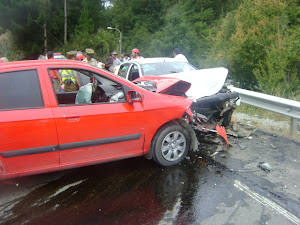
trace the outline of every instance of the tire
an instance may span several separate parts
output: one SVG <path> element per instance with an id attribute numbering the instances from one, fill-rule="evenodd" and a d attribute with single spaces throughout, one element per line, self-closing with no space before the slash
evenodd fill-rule
<path id="1" fill-rule="evenodd" d="M 181 126 L 176 124 L 169 124 L 164 126 L 158 131 L 153 140 L 152 150 L 153 152 L 153 159 L 159 164 L 163 166 L 170 166 L 175 165 L 181 162 L 186 156 L 190 147 L 190 138 L 187 130 Z"/>

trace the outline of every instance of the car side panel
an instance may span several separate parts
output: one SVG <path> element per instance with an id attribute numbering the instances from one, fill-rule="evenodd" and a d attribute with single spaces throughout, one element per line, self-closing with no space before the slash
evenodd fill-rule
<path id="1" fill-rule="evenodd" d="M 124 157 L 126 154 L 129 157 L 141 155 L 143 154 L 144 135 L 143 122 L 142 118 L 143 114 L 143 110 L 139 103 L 132 104 L 128 103 L 113 103 L 111 104 L 100 104 L 75 106 L 59 107 L 53 109 L 57 124 L 59 140 L 60 160 L 61 165 L 65 164 L 80 163 L 88 161 L 98 161 L 99 159 Z"/>
<path id="2" fill-rule="evenodd" d="M 43 108 L 0 111 L 0 179 L 7 176 L 15 176 L 22 175 L 25 173 L 32 173 L 29 171 L 37 171 L 42 168 L 51 168 L 59 165 L 59 154 L 57 150 L 58 142 L 56 127 L 52 111 L 49 104 L 49 99 L 45 90 L 44 91 L 45 85 L 40 75 L 40 70 L 38 69 L 40 83 L 45 107 Z M 18 70 L 29 69 L 35 69 L 28 67 L 20 68 Z"/>

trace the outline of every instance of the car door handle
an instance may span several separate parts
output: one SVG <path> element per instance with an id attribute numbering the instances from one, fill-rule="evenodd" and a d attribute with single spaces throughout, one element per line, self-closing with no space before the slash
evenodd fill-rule
<path id="1" fill-rule="evenodd" d="M 80 117 L 78 116 L 63 116 L 69 121 L 79 121 L 80 119 Z"/>

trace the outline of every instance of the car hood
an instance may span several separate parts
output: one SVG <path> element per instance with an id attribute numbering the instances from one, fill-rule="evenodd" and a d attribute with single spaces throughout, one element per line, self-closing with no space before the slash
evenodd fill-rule
<path id="1" fill-rule="evenodd" d="M 156 76 L 144 76 L 132 81 L 135 83 L 143 81 L 149 81 L 153 82 L 156 86 L 156 88 L 155 92 L 163 94 L 171 94 L 177 93 L 177 95 L 183 94 L 187 92 L 191 86 L 191 83 L 181 80 L 177 78 L 170 77 Z"/>
<path id="2" fill-rule="evenodd" d="M 210 96 L 219 92 L 223 86 L 226 80 L 228 73 L 228 69 L 221 67 L 217 68 L 203 69 L 193 71 L 177 73 L 167 74 L 160 77 L 168 77 L 175 78 L 191 83 L 191 87 L 190 88 L 186 93 L 186 95 L 190 98 L 196 99 L 207 96 Z"/>

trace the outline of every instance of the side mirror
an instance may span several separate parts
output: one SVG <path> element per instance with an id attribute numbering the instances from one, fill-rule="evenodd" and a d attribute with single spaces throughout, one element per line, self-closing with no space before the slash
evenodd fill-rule
<path id="1" fill-rule="evenodd" d="M 138 102 L 142 102 L 143 100 L 143 98 L 141 94 L 140 93 L 133 90 L 129 90 L 127 93 L 126 98 L 129 103 Z"/>

